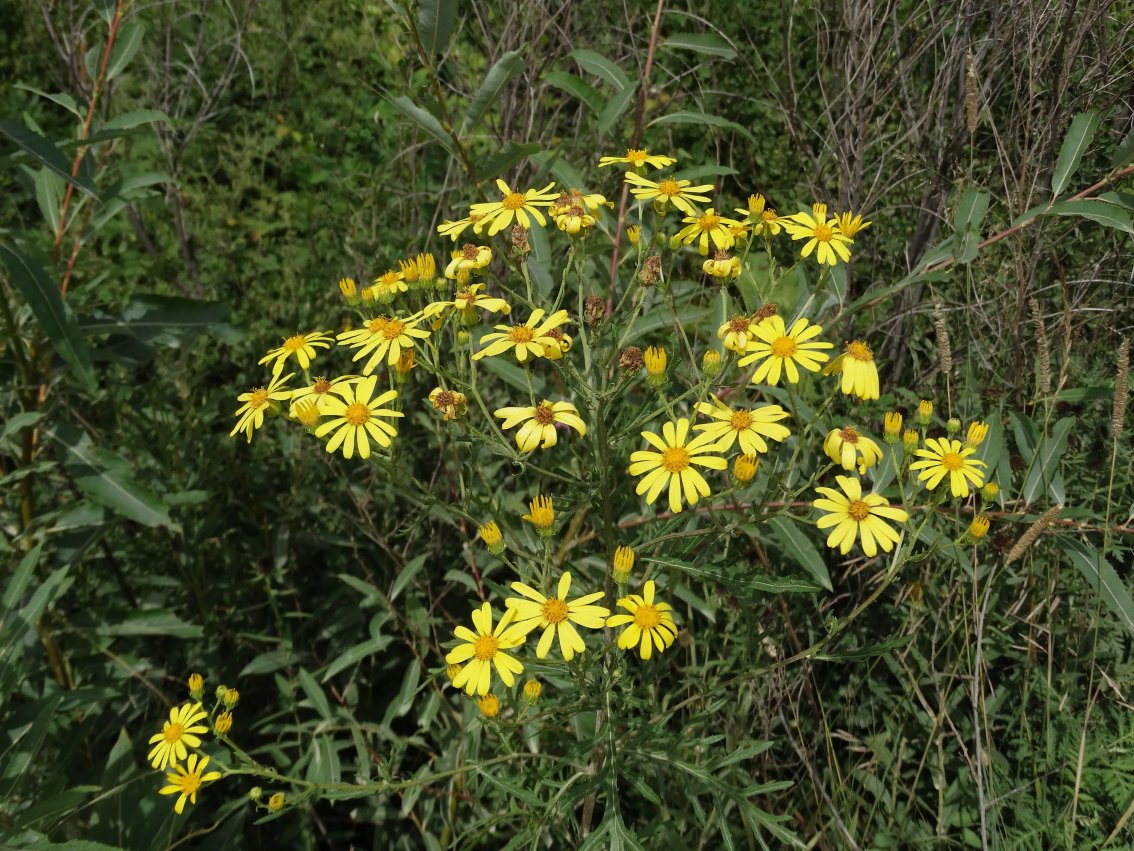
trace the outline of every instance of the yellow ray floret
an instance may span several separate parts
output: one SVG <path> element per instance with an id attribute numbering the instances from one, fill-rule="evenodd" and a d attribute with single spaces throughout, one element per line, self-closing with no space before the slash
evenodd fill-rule
<path id="1" fill-rule="evenodd" d="M 357 446 L 359 456 L 366 460 L 371 454 L 370 440 L 382 447 L 389 447 L 397 432 L 393 425 L 384 422 L 382 418 L 399 418 L 403 416 L 403 412 L 381 407 L 397 399 L 397 391 L 389 390 L 373 398 L 377 376 L 370 376 L 352 384 L 342 385 L 341 398 L 333 397 L 326 401 L 322 414 L 332 418 L 315 429 L 316 437 L 322 437 L 331 434 L 326 446 L 326 452 L 333 453 L 341 447 L 344 457 L 350 460 Z"/>
<path id="2" fill-rule="evenodd" d="M 905 510 L 893 507 L 881 496 L 873 493 L 863 496 L 860 482 L 852 476 L 837 476 L 837 481 L 842 492 L 826 487 L 815 488 L 823 497 L 814 501 L 814 507 L 825 513 L 816 522 L 820 529 L 833 528 L 826 541 L 827 546 L 847 555 L 857 538 L 861 538 L 862 549 L 868 557 L 875 557 L 879 548 L 889 553 L 900 538 L 900 534 L 884 521 L 889 520 L 904 524 L 909 518 Z"/>
<path id="3" fill-rule="evenodd" d="M 752 382 L 758 384 L 764 382 L 774 386 L 779 383 L 781 375 L 785 373 L 790 383 L 799 383 L 799 366 L 814 373 L 830 358 L 823 350 L 832 348 L 834 344 L 813 339 L 822 332 L 821 326 L 810 324 L 806 318 L 797 319 L 789 331 L 780 315 L 772 315 L 762 320 L 750 333 L 755 339 L 749 339 L 746 355 L 737 362 L 742 367 L 754 362 L 761 362 L 752 378 Z"/>
<path id="4" fill-rule="evenodd" d="M 669 510 L 677 514 L 683 510 L 683 499 L 691 505 L 710 495 L 710 487 L 700 472 L 694 469 L 694 465 L 710 469 L 723 470 L 729 465 L 726 460 L 715 453 L 717 449 L 715 439 L 703 433 L 689 440 L 690 421 L 682 417 L 675 422 L 664 422 L 661 436 L 645 430 L 641 435 L 657 451 L 643 450 L 632 452 L 628 471 L 631 476 L 644 476 L 635 488 L 638 495 L 646 494 L 647 503 L 652 504 L 668 485 Z"/>
<path id="5" fill-rule="evenodd" d="M 629 170 L 625 175 L 625 182 L 632 185 L 631 194 L 641 200 L 653 200 L 664 211 L 670 205 L 680 210 L 690 217 L 699 215 L 695 202 L 708 202 L 710 198 L 699 193 L 710 192 L 714 188 L 711 184 L 692 186 L 689 180 L 664 179 L 658 182 L 651 181 Z"/>
<path id="6" fill-rule="evenodd" d="M 605 596 L 603 590 L 567 600 L 572 578 L 570 572 L 564 572 L 560 578 L 555 595 L 548 597 L 527 585 L 519 582 L 511 582 L 512 589 L 523 597 L 505 600 L 506 607 L 515 612 L 515 629 L 525 634 L 538 629 L 543 630 L 536 649 L 536 658 L 545 659 L 557 635 L 561 654 L 566 661 L 571 661 L 576 654 L 585 652 L 585 644 L 575 625 L 590 629 L 601 629 L 611 610 L 593 603 Z"/>
<path id="7" fill-rule="evenodd" d="M 535 406 L 502 408 L 494 411 L 494 416 L 504 419 L 501 428 L 507 430 L 524 423 L 514 437 L 518 447 L 522 452 L 530 452 L 538 448 L 548 448 L 556 445 L 557 439 L 556 424 L 561 424 L 575 429 L 581 437 L 586 435 L 586 425 L 579 416 L 578 409 L 571 403 L 566 401 L 552 402 L 544 400 Z"/>
<path id="8" fill-rule="evenodd" d="M 271 350 L 257 363 L 264 364 L 274 360 L 272 367 L 273 375 L 277 375 L 281 372 L 288 358 L 294 356 L 302 369 L 308 369 L 317 354 L 316 348 L 328 349 L 332 345 L 333 339 L 329 331 L 322 331 L 303 334 L 297 334 L 287 338 L 280 347 Z"/>
<path id="9" fill-rule="evenodd" d="M 616 613 L 607 619 L 606 625 L 613 628 L 627 626 L 618 637 L 618 646 L 625 650 L 637 647 L 640 657 L 644 660 L 650 659 L 655 649 L 660 653 L 672 645 L 677 635 L 677 631 L 670 604 L 655 601 L 655 581 L 649 580 L 644 583 L 642 595 L 631 594 L 619 599 L 616 604 L 630 614 Z"/>
<path id="10" fill-rule="evenodd" d="M 529 356 L 543 357 L 547 347 L 560 345 L 548 332 L 569 322 L 567 310 L 559 310 L 544 319 L 544 310 L 536 308 L 524 323 L 516 325 L 496 325 L 496 331 L 482 336 L 479 343 L 484 347 L 473 355 L 473 361 L 488 356 L 495 356 L 514 348 L 515 356 L 519 362 L 525 362 Z"/>
<path id="11" fill-rule="evenodd" d="M 515 681 L 515 675 L 522 673 L 524 665 L 504 651 L 515 648 L 523 642 L 526 633 L 510 626 L 516 612 L 510 608 L 506 611 L 494 629 L 493 624 L 493 615 L 490 603 L 486 602 L 472 611 L 473 631 L 463 625 L 455 628 L 454 635 L 461 642 L 444 657 L 448 665 L 463 665 L 453 679 L 453 686 L 463 688 L 469 696 L 475 693 L 482 696 L 488 694 L 491 683 L 491 675 L 494 668 L 505 685 L 511 687 Z"/>
<path id="12" fill-rule="evenodd" d="M 744 455 L 754 455 L 769 450 L 765 438 L 781 442 L 791 435 L 789 429 L 778 422 L 791 415 L 779 405 L 767 405 L 752 409 L 732 409 L 719 400 L 716 396 L 712 396 L 710 401 L 697 404 L 696 409 L 701 413 L 712 418 L 714 422 L 695 425 L 694 430 L 718 441 L 715 450 L 725 452 L 738 442 Z"/>
<path id="13" fill-rule="evenodd" d="M 674 158 L 663 155 L 651 155 L 646 149 L 628 149 L 624 157 L 606 156 L 600 157 L 599 168 L 617 164 L 628 164 L 635 168 L 641 168 L 645 165 L 649 165 L 654 168 L 661 169 L 672 165 L 677 162 Z"/>
<path id="14" fill-rule="evenodd" d="M 826 208 L 810 212 L 804 211 L 779 220 L 794 240 L 807 240 L 801 252 L 801 257 L 806 258 L 814 252 L 820 264 L 835 266 L 840 258 L 844 262 L 848 262 L 850 258 L 849 245 L 854 244 L 850 238 L 839 231 L 839 224 L 837 218 L 825 219 Z"/>
<path id="15" fill-rule="evenodd" d="M 986 466 L 985 462 L 971 457 L 976 451 L 975 447 L 962 445 L 960 441 L 944 438 L 927 438 L 925 442 L 927 449 L 917 449 L 914 455 L 925 460 L 917 461 L 910 465 L 910 470 L 921 470 L 917 480 L 925 481 L 927 489 L 934 490 L 948 475 L 952 496 L 957 497 L 967 497 L 970 489 L 970 483 L 978 489 L 984 484 L 984 472 L 981 468 Z"/>
<path id="16" fill-rule="evenodd" d="M 532 218 L 542 227 L 546 225 L 546 220 L 540 209 L 549 206 L 559 196 L 552 192 L 555 184 L 551 183 L 539 190 L 529 189 L 522 193 L 514 191 L 501 179 L 497 179 L 496 184 L 503 197 L 498 201 L 476 203 L 471 206 L 470 213 L 478 217 L 473 229 L 480 233 L 486 231 L 491 237 L 513 223 L 530 229 Z"/>
<path id="17" fill-rule="evenodd" d="M 337 334 L 339 344 L 358 350 L 352 360 L 357 361 L 370 356 L 362 369 L 363 375 L 370 375 L 384 359 L 389 366 L 395 366 L 403 351 L 413 347 L 416 339 L 427 339 L 431 333 L 416 326 L 423 320 L 420 316 L 401 318 L 382 315 L 366 321 L 362 328 Z"/>

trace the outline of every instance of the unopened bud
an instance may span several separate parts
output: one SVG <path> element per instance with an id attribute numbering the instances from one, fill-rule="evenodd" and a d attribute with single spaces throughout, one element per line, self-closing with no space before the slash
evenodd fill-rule
<path id="1" fill-rule="evenodd" d="M 992 502 L 996 500 L 1000 491 L 998 484 L 995 482 L 987 482 L 981 489 L 981 496 L 983 501 L 988 502 Z"/>
<path id="2" fill-rule="evenodd" d="M 502 539 L 501 531 L 495 521 L 492 521 L 479 527 L 478 532 L 479 535 L 486 545 L 491 554 L 498 556 L 504 551 L 504 545 Z"/>
<path id="3" fill-rule="evenodd" d="M 887 412 L 884 417 L 884 439 L 886 443 L 893 445 L 899 441 L 901 434 L 903 422 L 902 414 L 897 412 Z"/>
<path id="4" fill-rule="evenodd" d="M 456 341 L 458 345 L 467 345 L 471 339 L 469 331 L 462 328 L 457 331 L 456 336 Z"/>
<path id="5" fill-rule="evenodd" d="M 198 673 L 192 673 L 188 679 L 188 686 L 190 697 L 195 700 L 199 700 L 203 697 L 204 681 L 202 675 Z"/>
<path id="6" fill-rule="evenodd" d="M 477 703 L 478 707 L 483 717 L 490 719 L 497 717 L 500 711 L 500 702 L 498 697 L 493 694 L 489 694 L 481 698 Z"/>
<path id="7" fill-rule="evenodd" d="M 966 445 L 973 448 L 977 447 L 983 442 L 987 435 L 990 427 L 985 423 L 981 421 L 974 421 L 969 425 L 966 435 Z"/>
<path id="8" fill-rule="evenodd" d="M 230 688 L 225 690 L 226 691 L 221 699 L 225 706 L 230 709 L 239 703 L 240 696 L 238 690 L 234 688 Z"/>
<path id="9" fill-rule="evenodd" d="M 230 711 L 224 711 L 218 715 L 214 722 L 214 732 L 219 736 L 225 735 L 231 730 L 233 723 L 233 717 Z"/>
<path id="10" fill-rule="evenodd" d="M 757 473 L 759 466 L 759 460 L 753 455 L 743 455 L 737 457 L 734 463 L 733 471 L 733 475 L 738 483 L 745 484 L 751 481 Z"/>
<path id="11" fill-rule="evenodd" d="M 633 246 L 637 246 L 641 235 L 641 228 L 637 226 L 630 226 L 626 231 L 629 242 Z"/>
<path id="12" fill-rule="evenodd" d="M 254 786 L 249 790 L 248 795 L 249 800 L 255 803 L 261 800 L 263 792 L 262 788 L 258 786 Z"/>
<path id="13" fill-rule="evenodd" d="M 955 435 L 960 431 L 961 423 L 959 419 L 955 418 L 949 418 L 946 423 L 946 428 L 947 434 L 951 436 Z"/>
<path id="14" fill-rule="evenodd" d="M 975 543 L 986 536 L 990 527 L 990 520 L 986 515 L 980 514 L 974 517 L 966 533 L 966 538 L 970 543 Z"/>
<path id="15" fill-rule="evenodd" d="M 908 455 L 913 453 L 918 447 L 920 440 L 918 433 L 911 429 L 906 429 L 902 435 L 902 443 L 904 451 Z"/>
<path id="16" fill-rule="evenodd" d="M 533 707 L 540 699 L 542 692 L 542 686 L 540 682 L 534 679 L 527 680 L 523 687 L 523 697 L 526 703 Z"/>
<path id="17" fill-rule="evenodd" d="M 285 797 L 283 793 L 275 793 L 269 797 L 268 806 L 269 811 L 276 812 L 282 810 L 285 804 Z"/>
<path id="18" fill-rule="evenodd" d="M 616 550 L 613 558 L 612 567 L 612 577 L 617 584 L 624 585 L 628 580 L 635 561 L 635 553 L 632 548 L 624 546 L 619 546 Z"/>
<path id="19" fill-rule="evenodd" d="M 920 400 L 917 411 L 917 421 L 922 426 L 928 426 L 932 421 L 934 407 L 932 401 L 926 400 Z"/>
<path id="20" fill-rule="evenodd" d="M 707 378 L 714 378 L 721 372 L 721 359 L 720 355 L 717 351 L 710 349 L 705 352 L 702 359 L 702 370 Z"/>

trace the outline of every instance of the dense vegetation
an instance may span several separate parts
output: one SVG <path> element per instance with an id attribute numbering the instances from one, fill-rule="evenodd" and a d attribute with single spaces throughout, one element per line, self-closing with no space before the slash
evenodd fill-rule
<path id="1" fill-rule="evenodd" d="M 0 372 L 0 555 L 6 564 L 0 614 L 0 839 L 14 848 L 515 847 L 1123 848 L 1134 843 L 1134 723 L 1132 719 L 1134 460 L 1127 417 L 1129 339 L 1133 331 L 1134 17 L 1126 4 L 1008 1 L 977 12 L 960 3 L 875 2 L 644 6 L 328 2 L 0 3 L 0 155 Z M 600 442 L 560 434 L 578 486 L 555 493 L 559 537 L 542 554 L 610 593 L 608 533 L 623 532 L 679 617 L 677 642 L 648 662 L 592 638 L 585 663 L 534 660 L 491 719 L 445 675 L 454 630 L 483 599 L 501 611 L 512 575 L 478 540 L 476 527 L 494 517 L 520 533 L 529 501 L 556 478 L 504 442 L 494 450 L 449 427 L 424 400 L 436 383 L 422 363 L 397 386 L 409 405 L 389 464 L 333 455 L 296 424 L 270 421 L 249 440 L 231 437 L 238 395 L 268 380 L 263 354 L 297 331 L 346 331 L 360 319 L 339 294 L 342 277 L 365 283 L 422 251 L 447 265 L 453 244 L 435 228 L 496 194 L 495 177 L 514 187 L 580 187 L 613 200 L 585 242 L 533 229 L 531 259 L 497 249 L 493 275 L 549 299 L 563 276 L 575 347 L 563 368 L 484 367 L 485 413 L 531 385 L 565 398 L 585 339 L 604 355 L 618 343 L 669 347 L 673 387 L 709 387 L 700 356 L 712 344 L 737 374 L 716 333 L 721 322 L 772 301 L 786 318 L 810 306 L 832 341 L 869 339 L 881 375 L 881 398 L 858 407 L 832 403 L 881 441 L 888 410 L 914 423 L 920 399 L 936 403 L 921 436 L 945 437 L 951 418 L 990 425 L 979 453 L 1000 493 L 942 502 L 924 490 L 904 502 L 914 517 L 900 561 L 825 547 L 807 488 L 825 473 L 820 422 L 831 400 L 819 379 L 765 394 L 800 418 L 793 439 L 763 461 L 752 498 L 723 519 L 644 505 L 626 471 L 640 428 L 604 467 Z M 620 174 L 597 159 L 639 147 L 678 158 L 681 177 L 709 185 L 725 216 L 759 192 L 784 215 L 820 203 L 869 218 L 848 262 L 819 273 L 790 239 L 754 247 L 728 288 L 707 283 L 695 248 L 631 241 Z M 217 684 L 240 690 L 228 747 L 206 734 L 203 748 L 227 773 L 176 816 L 147 742 L 188 697 L 189 674 L 203 674 L 205 710 L 224 710 Z M 620 314 L 588 324 L 574 297 L 634 286 L 650 244 L 665 256 L 671 302 L 643 288 L 641 323 Z M 596 390 L 626 389 L 618 428 L 657 398 L 644 378 L 621 377 L 613 359 Z M 965 538 L 978 511 L 993 523 L 986 538 Z M 534 706 L 521 691 L 530 673 L 544 684 Z M 873 482 L 897 504 L 894 470 Z M 538 555 L 544 545 L 534 533 L 515 547 Z M 452 294 L 418 290 L 414 307 Z"/>

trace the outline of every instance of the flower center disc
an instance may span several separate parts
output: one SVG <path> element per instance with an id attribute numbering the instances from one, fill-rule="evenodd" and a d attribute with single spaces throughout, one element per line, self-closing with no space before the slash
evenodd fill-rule
<path id="1" fill-rule="evenodd" d="M 941 459 L 941 464 L 948 470 L 953 471 L 958 470 L 964 467 L 964 460 L 959 453 L 950 452 L 944 454 Z"/>
<path id="2" fill-rule="evenodd" d="M 185 794 L 192 795 L 197 792 L 201 784 L 201 779 L 199 775 L 195 773 L 186 773 L 180 780 L 181 791 Z"/>
<path id="3" fill-rule="evenodd" d="M 344 417 L 349 424 L 356 426 L 360 426 L 366 423 L 370 418 L 370 409 L 365 405 L 357 402 L 348 406 L 344 413 Z"/>
<path id="4" fill-rule="evenodd" d="M 164 741 L 167 743 L 176 743 L 182 738 L 183 732 L 183 727 L 179 724 L 170 724 L 164 731 Z"/>
<path id="5" fill-rule="evenodd" d="M 866 519 L 870 514 L 869 506 L 863 500 L 855 500 L 850 503 L 847 510 L 848 514 L 852 520 L 860 522 Z"/>
<path id="6" fill-rule="evenodd" d="M 684 447 L 672 447 L 662 452 L 662 464 L 667 471 L 673 473 L 678 473 L 689 467 L 689 453 Z"/>
<path id="7" fill-rule="evenodd" d="M 746 332 L 750 325 L 750 320 L 746 317 L 742 316 L 733 318 L 730 322 L 730 328 L 733 332 L 738 333 Z"/>
<path id="8" fill-rule="evenodd" d="M 859 439 L 859 436 L 855 428 L 849 427 L 840 431 L 840 436 L 843 441 L 853 444 L 857 443 Z"/>
<path id="9" fill-rule="evenodd" d="M 740 411 L 732 414 L 730 424 L 732 428 L 739 431 L 747 429 L 751 426 L 752 420 L 751 414 L 746 411 Z"/>
<path id="10" fill-rule="evenodd" d="M 472 261 L 477 260 L 478 250 L 478 246 L 471 243 L 466 243 L 462 248 L 462 252 L 463 258 Z"/>
<path id="11" fill-rule="evenodd" d="M 395 285 L 399 279 L 399 273 L 392 271 L 388 271 L 381 275 L 380 278 L 381 283 L 388 287 Z"/>
<path id="12" fill-rule="evenodd" d="M 720 216 L 713 212 L 708 212 L 701 217 L 697 225 L 703 230 L 709 230 L 715 228 L 720 224 L 721 218 Z"/>
<path id="13" fill-rule="evenodd" d="M 384 317 L 378 317 L 368 321 L 367 326 L 368 330 L 373 334 L 382 333 L 387 326 L 388 320 Z"/>
<path id="14" fill-rule="evenodd" d="M 847 345 L 846 350 L 846 354 L 857 360 L 865 362 L 869 362 L 873 360 L 872 351 L 866 343 L 860 341 L 856 341 Z"/>
<path id="15" fill-rule="evenodd" d="M 824 224 L 820 224 L 815 228 L 814 237 L 819 241 L 826 242 L 830 241 L 833 233 L 832 228 Z"/>
<path id="16" fill-rule="evenodd" d="M 646 161 L 648 154 L 647 150 L 641 149 L 632 149 L 627 152 L 626 159 L 630 161 L 635 167 L 641 167 Z"/>
<path id="17" fill-rule="evenodd" d="M 324 377 L 316 377 L 313 383 L 312 389 L 315 394 L 325 394 L 330 391 L 332 385 L 330 380 Z"/>
<path id="18" fill-rule="evenodd" d="M 270 401 L 268 392 L 263 388 L 257 388 L 250 393 L 249 404 L 251 408 L 256 409 L 263 407 Z"/>
<path id="19" fill-rule="evenodd" d="M 475 658 L 481 661 L 491 661 L 496 654 L 499 646 L 496 638 L 491 635 L 480 635 L 474 643 L 474 654 Z"/>
<path id="20" fill-rule="evenodd" d="M 302 335 L 295 335 L 284 341 L 283 348 L 290 352 L 294 352 L 302 348 L 305 344 L 305 337 Z"/>
<path id="21" fill-rule="evenodd" d="M 554 411 L 552 406 L 547 404 L 542 404 L 536 407 L 533 417 L 536 421 L 542 425 L 551 425 L 554 421 Z"/>
<path id="22" fill-rule="evenodd" d="M 510 193 L 503 199 L 502 204 L 505 209 L 510 210 L 516 210 L 524 207 L 527 201 L 526 195 L 516 193 Z"/>
<path id="23" fill-rule="evenodd" d="M 441 393 L 437 394 L 434 401 L 436 406 L 441 408 L 453 406 L 455 402 L 453 395 L 450 391 L 442 391 Z"/>
<path id="24" fill-rule="evenodd" d="M 562 600 L 558 598 L 548 598 L 543 607 L 543 616 L 550 624 L 557 624 L 567 619 L 569 614 L 567 604 Z"/>
<path id="25" fill-rule="evenodd" d="M 792 356 L 796 353 L 798 347 L 794 338 L 786 337 L 780 337 L 773 341 L 770 347 L 772 355 L 781 358 L 788 358 Z"/>
<path id="26" fill-rule="evenodd" d="M 663 180 L 658 185 L 658 191 L 660 195 L 663 195 L 669 198 L 680 194 L 681 190 L 677 182 L 672 180 Z"/>
<path id="27" fill-rule="evenodd" d="M 649 630 L 655 628 L 660 624 L 661 620 L 660 614 L 655 606 L 651 605 L 642 605 L 637 608 L 633 615 L 634 622 L 640 628 L 644 630 Z"/>
<path id="28" fill-rule="evenodd" d="M 387 320 L 382 331 L 383 335 L 389 340 L 395 340 L 403 334 L 405 328 L 405 324 L 399 320 Z"/>
<path id="29" fill-rule="evenodd" d="M 535 335 L 533 329 L 525 325 L 514 326 L 509 333 L 509 339 L 515 343 L 527 343 L 532 341 Z"/>

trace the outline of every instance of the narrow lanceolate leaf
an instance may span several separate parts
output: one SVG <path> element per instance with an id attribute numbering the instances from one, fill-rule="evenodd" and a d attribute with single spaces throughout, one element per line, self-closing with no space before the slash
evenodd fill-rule
<path id="1" fill-rule="evenodd" d="M 475 131 L 491 105 L 497 101 L 505 87 L 523 70 L 522 49 L 506 52 L 489 71 L 470 104 L 464 123 L 464 132 L 470 133 Z"/>
<path id="2" fill-rule="evenodd" d="M 737 52 L 721 37 L 712 33 L 695 34 L 691 33 L 683 33 L 669 36 L 663 43 L 664 48 L 673 49 L 688 50 L 702 54 L 732 60 L 737 56 Z"/>
<path id="3" fill-rule="evenodd" d="M 736 122 L 714 115 L 693 111 L 680 111 L 657 118 L 651 121 L 649 126 L 661 126 L 671 124 L 684 124 L 701 125 L 724 129 L 729 129 L 739 133 L 755 143 L 755 138 L 749 130 Z"/>
<path id="4" fill-rule="evenodd" d="M 97 199 L 97 190 L 93 183 L 83 175 L 71 176 L 71 162 L 55 145 L 38 133 L 22 125 L 0 118 L 0 132 L 33 158 L 53 171 L 80 190 Z"/>
<path id="5" fill-rule="evenodd" d="M 1134 635 L 1134 601 L 1126 585 L 1114 569 L 1096 549 L 1076 539 L 1070 538 L 1060 538 L 1059 542 L 1072 561 L 1081 572 L 1092 589 L 1101 595 L 1102 600 L 1119 621 L 1130 633 Z"/>
<path id="6" fill-rule="evenodd" d="M 136 21 L 129 21 L 122 24 L 119 28 L 118 35 L 111 52 L 107 65 L 107 80 L 113 79 L 125 69 L 140 48 L 144 34 L 144 26 Z"/>
<path id="7" fill-rule="evenodd" d="M 458 155 L 451 136 L 442 126 L 437 118 L 405 96 L 399 96 L 389 101 L 396 109 L 440 143 L 445 150 L 455 157 Z"/>
<path id="8" fill-rule="evenodd" d="M 620 92 L 630 86 L 629 77 L 615 64 L 605 57 L 595 51 L 583 49 L 576 49 L 567 54 L 584 70 L 599 77 L 611 85 Z"/>
<path id="9" fill-rule="evenodd" d="M 637 90 L 637 86 L 629 86 L 613 96 L 606 105 L 599 116 L 597 129 L 600 137 L 606 136 L 614 127 L 631 102 Z"/>
<path id="10" fill-rule="evenodd" d="M 541 79 L 550 85 L 573 96 L 587 105 L 592 112 L 597 115 L 602 111 L 604 104 L 603 98 L 596 90 L 576 75 L 565 72 L 549 71 L 541 74 Z"/>
<path id="11" fill-rule="evenodd" d="M 1095 112 L 1079 113 L 1073 120 L 1070 129 L 1061 146 L 1051 181 L 1053 195 L 1058 196 L 1066 187 L 1080 165 L 1083 156 L 1099 125 L 1099 117 Z"/>
<path id="12" fill-rule="evenodd" d="M 44 270 L 35 260 L 17 249 L 0 245 L 0 258 L 8 270 L 12 281 L 26 301 L 43 330 L 58 353 L 71 367 L 75 376 L 84 388 L 92 392 L 96 389 L 96 381 L 88 350 L 83 339 L 77 320 Z"/>
<path id="13" fill-rule="evenodd" d="M 431 61 L 446 50 L 455 27 L 457 12 L 457 0 L 419 0 L 416 13 L 416 25 L 418 34 L 427 55 Z"/>
<path id="14" fill-rule="evenodd" d="M 781 549 L 806 570 L 809 575 L 824 588 L 829 591 L 834 590 L 826 564 L 815 546 L 793 520 L 783 516 L 770 518 L 767 522 L 780 545 Z"/>
<path id="15" fill-rule="evenodd" d="M 1128 233 L 1134 233 L 1131 215 L 1126 209 L 1118 204 L 1100 199 L 1082 199 L 1084 200 L 1065 201 L 1054 204 L 1047 210 L 1047 214 L 1082 218 Z"/>

